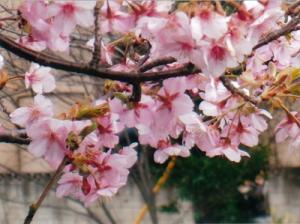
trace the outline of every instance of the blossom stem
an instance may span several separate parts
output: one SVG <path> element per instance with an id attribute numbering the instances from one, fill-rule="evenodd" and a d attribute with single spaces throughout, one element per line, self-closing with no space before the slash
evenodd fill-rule
<path id="1" fill-rule="evenodd" d="M 169 178 L 171 173 L 175 166 L 176 162 L 176 157 L 172 157 L 167 166 L 163 174 L 159 179 L 155 185 L 152 190 L 152 192 L 156 194 L 157 193 L 161 190 L 162 186 L 166 183 Z M 149 208 L 147 204 L 145 204 L 140 211 L 135 220 L 135 224 L 140 224 L 147 212 L 148 212 Z"/>
<path id="2" fill-rule="evenodd" d="M 8 79 L 8 81 L 19 79 L 23 79 L 26 77 L 19 75 L 15 75 L 17 76 L 13 76 Z"/>
<path id="3" fill-rule="evenodd" d="M 287 114 L 298 126 L 299 127 L 300 127 L 300 123 L 299 119 L 296 118 L 298 117 L 295 117 L 283 103 L 279 98 L 274 98 L 273 101 L 275 101 Z"/>
<path id="4" fill-rule="evenodd" d="M 5 21 L 9 20 L 14 21 L 19 19 L 19 18 L 11 16 L 12 17 L 8 17 L 0 18 L 0 21 Z"/>
<path id="5" fill-rule="evenodd" d="M 277 96 L 283 97 L 287 97 L 296 98 L 300 98 L 300 95 L 288 94 L 280 94 Z"/>
<path id="6" fill-rule="evenodd" d="M 24 224 L 30 224 L 35 214 L 48 194 L 52 187 L 56 182 L 58 178 L 65 166 L 68 161 L 68 157 L 65 156 L 64 158 L 56 170 L 54 174 L 44 189 L 42 193 L 36 202 L 37 203 L 33 203 L 30 207 L 27 215 L 24 221 Z"/>

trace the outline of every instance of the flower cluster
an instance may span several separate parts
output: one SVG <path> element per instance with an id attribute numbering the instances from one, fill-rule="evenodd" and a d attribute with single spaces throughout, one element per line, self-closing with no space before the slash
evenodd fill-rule
<path id="1" fill-rule="evenodd" d="M 119 82 L 106 82 L 105 95 L 87 105 L 77 105 L 61 119 L 53 114 L 51 100 L 40 94 L 51 92 L 55 87 L 55 81 L 50 69 L 33 64 L 25 75 L 25 85 L 32 88 L 36 95 L 32 106 L 22 107 L 11 113 L 11 121 L 25 128 L 31 140 L 28 150 L 37 157 L 43 157 L 53 168 L 57 167 L 64 157 L 68 158 L 70 164 L 64 169 L 64 173 L 58 183 L 57 196 L 70 195 L 88 204 L 94 201 L 101 196 L 113 196 L 126 182 L 130 169 L 137 160 L 136 144 L 120 148 L 120 135 L 132 127 L 138 134 L 138 144 L 147 145 L 154 149 L 154 162 L 163 163 L 171 156 L 188 157 L 191 149 L 198 148 L 210 157 L 223 156 L 234 162 L 239 162 L 242 156 L 249 156 L 247 149 L 256 146 L 259 142 L 259 135 L 268 128 L 267 121 L 273 117 L 269 112 L 258 107 L 260 105 L 246 99 L 254 96 L 257 101 L 267 100 L 275 107 L 280 107 L 286 111 L 287 117 L 276 128 L 276 139 L 279 143 L 290 137 L 295 144 L 300 144 L 300 115 L 296 112 L 289 112 L 282 103 L 281 98 L 295 94 L 300 74 L 299 70 L 292 68 L 300 65 L 300 31 L 291 32 L 289 36 L 283 36 L 253 51 L 254 47 L 269 33 L 281 27 L 284 22 L 284 13 L 278 0 L 261 1 L 245 1 L 239 4 L 233 12 L 227 14 L 220 12 L 212 2 L 202 2 L 194 1 L 180 4 L 174 11 L 172 2 L 156 1 L 116 1 L 108 0 L 103 2 L 100 12 L 100 29 L 102 37 L 100 65 L 104 64 L 109 70 L 135 72 L 139 70 L 141 59 L 147 58 L 151 60 L 171 56 L 175 58 L 176 62 L 154 67 L 152 71 L 157 72 L 180 68 L 184 64 L 192 64 L 197 68 L 196 73 L 186 77 L 174 77 L 158 82 L 149 82 L 141 83 L 141 98 L 138 102 L 131 100 L 134 93 L 132 86 Z M 47 48 L 56 51 L 68 51 L 71 35 L 77 26 L 92 27 L 94 20 L 93 11 L 96 1 L 67 1 L 25 0 L 18 9 L 22 18 L 22 29 L 29 34 L 17 40 L 25 46 L 39 51 Z M 92 47 L 93 38 L 86 44 Z M 227 85 L 223 79 L 225 75 L 228 80 Z M 238 66 L 238 71 L 229 70 Z M 231 88 L 239 89 L 235 93 Z"/>

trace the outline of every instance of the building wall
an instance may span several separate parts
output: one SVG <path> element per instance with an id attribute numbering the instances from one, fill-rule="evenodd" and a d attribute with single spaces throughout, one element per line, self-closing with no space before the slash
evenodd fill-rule
<path id="1" fill-rule="evenodd" d="M 120 190 L 116 197 L 108 198 L 103 198 L 99 201 L 95 203 L 90 207 L 86 208 L 79 202 L 69 199 L 64 199 L 56 198 L 54 191 L 49 194 L 45 200 L 42 207 L 38 211 L 32 224 L 103 224 L 111 224 L 102 207 L 103 202 L 115 220 L 117 224 L 130 224 L 134 223 L 135 218 L 139 211 L 143 205 L 143 201 L 136 186 L 130 181 L 128 185 Z M 19 224 L 23 222 L 28 210 L 28 206 L 37 199 L 50 176 L 46 174 L 25 175 L 13 174 L 0 175 L 0 224 Z M 192 207 L 189 202 L 180 201 L 178 205 L 180 213 L 166 213 L 158 212 L 159 224 L 185 224 L 189 224 L 194 223 Z M 170 191 L 162 191 L 158 196 L 158 208 L 172 201 L 174 194 Z M 143 223 L 150 223 L 149 215 L 147 214 Z"/>

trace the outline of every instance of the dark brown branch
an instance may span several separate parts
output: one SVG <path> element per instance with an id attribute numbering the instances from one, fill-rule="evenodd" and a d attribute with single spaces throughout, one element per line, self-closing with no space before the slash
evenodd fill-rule
<path id="1" fill-rule="evenodd" d="M 133 86 L 131 98 L 130 96 L 130 99 L 133 103 L 134 102 L 139 102 L 141 99 L 142 92 L 141 85 L 140 83 L 135 83 L 131 86 Z"/>
<path id="2" fill-rule="evenodd" d="M 101 39 L 100 20 L 100 11 L 103 4 L 103 1 L 99 0 L 96 3 L 94 10 L 94 19 L 95 17 L 94 26 L 95 26 L 94 33 L 94 45 L 93 56 L 91 61 L 91 65 L 97 67 L 99 64 L 101 57 Z"/>
<path id="3" fill-rule="evenodd" d="M 168 64 L 176 62 L 176 59 L 172 57 L 168 57 L 164 58 L 152 61 L 146 64 L 139 69 L 140 72 L 145 72 L 155 67 Z"/>
<path id="4" fill-rule="evenodd" d="M 229 79 L 225 76 L 221 76 L 220 79 L 225 87 L 233 94 L 235 94 L 241 96 L 243 99 L 252 103 L 255 105 L 256 105 L 260 102 L 258 100 L 252 97 L 247 95 L 241 90 L 233 86 Z"/>
<path id="5" fill-rule="evenodd" d="M 77 63 L 60 59 L 57 59 L 46 54 L 41 52 L 36 52 L 25 47 L 17 43 L 6 36 L 0 35 L 0 46 L 13 53 L 27 60 L 32 61 L 44 66 L 48 66 L 53 68 L 76 73 L 84 74 L 92 76 L 101 78 L 121 81 L 129 83 L 143 82 L 146 81 L 156 81 L 173 77 L 184 76 L 200 72 L 200 70 L 195 68 L 194 66 L 189 63 L 184 64 L 182 67 L 165 71 L 144 73 L 140 72 L 135 73 L 127 72 L 117 72 L 111 71 L 105 68 L 94 68 L 86 63 Z M 258 43 L 253 49 L 254 50 L 290 32 L 294 27 L 298 25 L 300 18 L 296 18 L 287 25 L 278 30 L 273 32 L 265 38 Z M 163 61 L 166 59 L 159 59 L 155 65 L 160 65 L 159 61 L 162 60 Z M 142 70 L 146 70 L 143 67 Z"/>
<path id="6" fill-rule="evenodd" d="M 30 224 L 37 210 L 38 210 L 46 196 L 47 196 L 53 185 L 55 184 L 68 161 L 68 158 L 66 157 L 65 156 L 56 170 L 54 174 L 44 189 L 42 193 L 38 199 L 36 203 L 32 204 L 29 209 L 28 213 L 24 221 L 24 224 Z"/>
<path id="7" fill-rule="evenodd" d="M 167 58 L 157 59 L 159 60 L 154 60 L 140 67 L 137 71 L 140 72 L 145 72 L 155 67 L 168 64 L 175 62 L 176 62 L 176 59 L 172 57 L 165 57 Z M 135 82 L 137 83 L 132 83 L 133 87 L 133 92 L 131 97 L 130 100 L 134 102 L 139 102 L 141 99 L 142 91 L 140 82 Z"/>
<path id="8" fill-rule="evenodd" d="M 300 7 L 300 0 L 297 1 L 290 5 L 287 11 L 286 10 L 286 15 L 293 15 L 294 14 L 296 9 L 299 7 Z"/>
<path id="9" fill-rule="evenodd" d="M 147 81 L 156 81 L 173 77 L 185 76 L 201 72 L 200 70 L 190 63 L 183 64 L 181 67 L 158 72 L 143 72 L 146 71 L 157 66 L 164 65 L 175 62 L 174 58 L 170 57 L 159 59 L 142 66 L 137 72 L 115 72 L 105 68 L 97 68 L 86 63 L 77 63 L 60 59 L 58 59 L 41 52 L 36 52 L 22 46 L 7 37 L 0 35 L 0 46 L 22 58 L 32 61 L 44 66 L 48 66 L 53 68 L 75 73 L 84 74 L 101 78 L 121 81 L 129 83 L 133 85 L 133 89 L 138 93 L 141 92 L 140 83 Z M 274 40 L 295 30 L 300 22 L 300 16 L 292 20 L 285 26 L 280 29 L 269 34 L 256 45 L 252 48 L 254 50 Z M 134 100 L 140 99 L 140 94 L 133 94 Z M 234 88 L 232 85 L 231 90 Z"/>
<path id="10" fill-rule="evenodd" d="M 25 47 L 15 42 L 6 36 L 0 35 L 0 46 L 16 55 L 29 61 L 35 62 L 41 65 L 69 72 L 72 72 L 107 79 L 116 80 L 131 83 L 150 81 L 156 81 L 173 77 L 184 76 L 196 73 L 200 71 L 189 63 L 184 64 L 182 67 L 165 71 L 144 73 L 140 72 L 136 73 L 126 72 L 119 72 L 111 71 L 105 68 L 95 68 L 86 63 L 77 63 L 60 59 L 56 59 L 44 53 L 40 52 L 36 52 Z"/>
<path id="11" fill-rule="evenodd" d="M 287 34 L 293 31 L 294 31 L 294 29 L 300 22 L 300 16 L 297 16 L 299 17 L 293 19 L 286 25 L 280 29 L 273 32 L 272 32 L 264 38 L 260 40 L 258 44 L 254 46 L 252 50 L 255 50 L 273 41 L 274 40 L 278 39 L 278 38 Z"/>
<path id="12" fill-rule="evenodd" d="M 10 135 L 12 134 L 0 134 L 0 143 L 6 143 L 21 144 L 28 145 L 30 143 L 30 139 L 25 137 Z"/>

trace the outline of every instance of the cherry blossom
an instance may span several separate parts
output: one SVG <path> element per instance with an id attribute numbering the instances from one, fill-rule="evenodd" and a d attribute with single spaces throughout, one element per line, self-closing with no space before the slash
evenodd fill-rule
<path id="1" fill-rule="evenodd" d="M 142 95 L 141 99 L 142 100 L 137 103 L 129 103 L 128 105 L 124 105 L 119 99 L 115 98 L 111 101 L 110 102 L 110 107 L 112 112 L 118 114 L 120 118 L 120 122 L 125 125 L 129 128 L 134 127 L 139 124 L 141 124 L 150 125 L 153 121 L 153 112 L 150 108 L 154 107 L 154 101 L 150 96 Z"/>
<path id="2" fill-rule="evenodd" d="M 220 155 L 224 155 L 226 157 L 231 161 L 236 162 L 240 162 L 242 156 L 250 157 L 248 153 L 244 151 L 241 150 L 236 146 L 226 143 L 223 144 L 218 147 L 217 147 L 212 150 L 209 151 L 205 154 L 209 157 L 212 157 Z"/>
<path id="3" fill-rule="evenodd" d="M 89 123 L 78 121 L 73 122 L 71 121 L 65 121 L 52 118 L 46 118 L 40 120 L 29 127 L 27 133 L 31 139 L 31 143 L 28 147 L 29 152 L 37 157 L 41 157 L 43 156 L 46 161 L 53 167 L 57 167 L 62 160 L 65 154 L 68 154 L 69 150 L 66 144 L 66 140 L 68 135 L 71 131 L 77 132 Z"/>
<path id="4" fill-rule="evenodd" d="M 64 35 L 68 35 L 72 32 L 76 25 L 79 25 L 84 27 L 88 27 L 93 25 L 94 20 L 93 13 L 93 9 L 95 5 L 96 1 L 89 1 L 79 0 L 73 1 L 75 0 L 71 0 L 69 1 L 56 1 L 55 4 L 50 4 L 48 7 L 48 11 L 52 12 L 54 15 L 53 26 L 55 27 L 59 27 L 58 31 L 59 33 L 63 33 Z"/>
<path id="5" fill-rule="evenodd" d="M 288 137 L 295 138 L 300 132 L 300 128 L 298 124 L 296 123 L 292 117 L 288 115 L 288 116 L 281 121 L 276 127 L 275 130 L 276 134 L 275 136 L 276 142 L 280 143 L 287 139 Z M 297 118 L 299 117 L 299 113 L 295 112 L 291 112 L 292 115 L 297 117 Z"/>
<path id="6" fill-rule="evenodd" d="M 223 40 L 218 40 L 220 41 L 202 41 L 200 51 L 201 49 L 201 55 L 198 50 L 198 52 L 200 57 L 199 60 L 193 62 L 200 68 L 201 68 L 204 74 L 209 75 L 214 77 L 218 77 L 222 75 L 226 68 L 230 68 L 235 67 L 238 65 L 237 58 L 234 57 L 234 56 L 226 44 Z"/>
<path id="7" fill-rule="evenodd" d="M 129 173 L 128 169 L 133 166 L 137 159 L 137 154 L 133 148 L 137 144 L 132 144 L 129 146 L 121 149 L 120 153 L 103 152 L 89 147 L 82 151 L 75 152 L 72 156 L 73 163 L 76 167 L 71 171 L 69 166 L 65 171 L 67 172 L 61 177 L 58 183 L 59 185 L 57 189 L 57 196 L 61 197 L 64 196 L 69 195 L 84 202 L 87 205 L 98 199 L 101 196 L 107 196 L 109 197 L 117 193 L 118 189 L 126 184 L 127 178 Z M 87 173 L 83 177 L 78 171 L 81 170 L 81 173 Z M 88 165 L 84 166 L 84 162 L 88 162 Z"/>
<path id="8" fill-rule="evenodd" d="M 107 78 L 114 80 L 105 81 L 103 94 L 96 88 L 97 96 L 87 103 L 77 103 L 69 112 L 54 115 L 51 100 L 40 94 L 52 92 L 56 86 L 54 77 L 50 68 L 33 63 L 24 75 L 26 89 L 31 87 L 35 94 L 33 105 L 20 107 L 10 114 L 10 121 L 24 128 L 30 142 L 27 150 L 37 157 L 42 157 L 54 168 L 58 167 L 63 158 L 69 160 L 58 183 L 57 197 L 70 196 L 88 205 L 102 197 L 110 197 L 116 194 L 120 188 L 126 184 L 130 169 L 136 162 L 138 158 L 135 148 L 140 149 L 141 145 L 153 150 L 155 163 L 164 163 L 172 156 L 189 157 L 192 150 L 200 150 L 208 157 L 222 156 L 233 162 L 240 162 L 243 157 L 249 157 L 248 150 L 259 144 L 259 135 L 268 129 L 268 120 L 273 118 L 268 109 L 283 109 L 287 115 L 275 128 L 275 142 L 282 142 L 289 139 L 293 147 L 300 145 L 299 112 L 291 111 L 283 102 L 289 97 L 295 100 L 299 98 L 299 61 L 300 32 L 294 30 L 262 44 L 269 37 L 270 33 L 278 34 L 277 30 L 294 21 L 296 15 L 290 15 L 284 20 L 285 12 L 280 1 L 273 0 L 263 1 L 244 1 L 235 3 L 225 2 L 235 9 L 224 13 L 214 3 L 193 1 L 175 5 L 161 1 L 118 1 L 106 0 L 102 2 L 98 17 L 95 9 L 96 1 L 71 0 L 65 1 L 25 0 L 19 5 L 17 19 L 21 35 L 13 41 L 26 48 L 25 54 L 35 53 L 35 60 L 47 65 L 47 59 L 43 60 L 44 55 L 51 51 L 50 62 L 57 52 L 63 52 L 66 57 L 73 56 L 73 44 L 79 42 L 77 35 L 83 32 L 80 27 L 84 27 L 87 35 L 83 41 L 97 63 L 82 62 L 82 67 L 74 72 L 92 72 L 93 76 L 107 74 Z M 137 134 L 138 142 L 123 148 L 121 140 L 128 128 Z M 3 68 L 1 75 L 1 88 L 20 77 L 6 74 Z M 60 68 L 67 64 L 67 72 L 76 63 L 66 60 Z M 95 39 L 101 39 L 98 53 L 94 51 Z M 129 75 L 129 79 L 123 78 L 120 74 L 125 72 Z M 0 54 L 0 69 L 5 62 Z M 99 27 L 93 25 L 99 18 Z M 95 32 L 99 28 L 98 33 L 88 33 L 87 30 Z M 166 58 L 172 63 L 163 63 Z M 55 65 L 60 65 L 59 60 L 55 60 Z M 151 67 L 153 62 L 159 65 Z M 165 77 L 159 78 L 162 73 Z"/>
<path id="9" fill-rule="evenodd" d="M 209 8 L 205 6 L 204 6 L 199 9 L 199 10 L 193 18 L 192 17 L 193 28 L 197 32 L 196 39 L 199 40 L 202 38 L 203 34 L 204 35 L 210 38 L 216 39 L 216 40 L 223 36 L 227 31 L 227 23 L 226 18 L 213 11 Z"/>
<path id="10" fill-rule="evenodd" d="M 53 115 L 53 110 L 52 108 L 53 106 L 51 101 L 43 96 L 44 95 L 36 95 L 34 98 L 34 103 L 32 106 L 26 107 L 20 107 L 10 114 L 11 121 L 14 123 L 24 127 L 28 127 L 39 120 L 45 118 L 54 116 Z"/>
<path id="11" fill-rule="evenodd" d="M 171 156 L 175 156 L 188 157 L 190 154 L 190 152 L 188 148 L 182 145 L 177 145 L 179 144 L 173 145 L 171 145 L 169 141 L 166 141 L 162 140 L 158 142 L 157 148 L 154 154 L 154 161 L 158 163 L 163 163 Z"/>
<path id="12" fill-rule="evenodd" d="M 55 80 L 52 74 L 50 73 L 51 69 L 47 67 L 42 67 L 35 63 L 32 63 L 30 68 L 28 72 L 25 73 L 25 82 L 26 88 L 32 87 L 33 91 L 40 94 L 50 92 L 54 90 L 56 86 L 55 84 Z"/>
<path id="13" fill-rule="evenodd" d="M 101 15 L 102 22 L 100 23 L 101 27 L 101 32 L 105 33 L 110 32 L 119 32 L 124 33 L 134 27 L 134 22 L 132 17 L 127 13 L 120 10 L 121 6 L 118 2 L 112 1 L 105 1 L 104 4 L 101 9 Z"/>
<path id="14" fill-rule="evenodd" d="M 97 118 L 97 131 L 96 133 L 99 139 L 101 139 L 99 143 L 102 146 L 113 148 L 119 141 L 119 137 L 116 135 L 119 131 L 120 127 L 117 122 L 118 118 L 119 117 L 115 114 L 110 114 L 105 116 Z"/>

